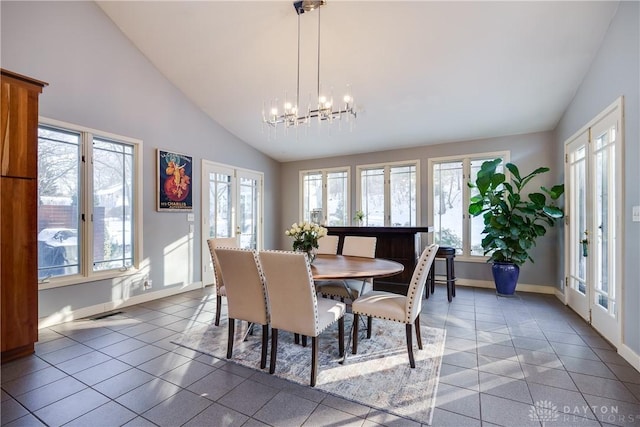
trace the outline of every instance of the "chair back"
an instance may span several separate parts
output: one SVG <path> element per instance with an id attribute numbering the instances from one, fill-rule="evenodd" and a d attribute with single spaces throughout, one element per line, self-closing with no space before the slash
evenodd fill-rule
<path id="1" fill-rule="evenodd" d="M 342 251 L 342 255 L 363 257 L 370 258 L 375 258 L 376 245 L 377 241 L 377 237 L 349 236 L 345 236 Z"/>
<path id="2" fill-rule="evenodd" d="M 211 238 L 207 240 L 208 245 L 210 253 L 212 260 L 214 279 L 216 287 L 216 291 L 219 296 L 224 285 L 223 279 L 220 273 L 220 269 L 214 252 L 215 248 L 224 247 L 237 248 L 237 237 L 230 237 L 228 238 Z"/>
<path id="3" fill-rule="evenodd" d="M 333 235 L 326 235 L 318 240 L 318 243 L 317 254 L 337 255 L 339 236 Z"/>
<path id="4" fill-rule="evenodd" d="M 269 324 L 269 312 L 264 279 L 256 252 L 250 249 L 228 248 L 216 248 L 214 251 L 225 286 L 229 319 L 239 319 L 263 325 Z"/>
<path id="5" fill-rule="evenodd" d="M 408 289 L 406 303 L 407 323 L 412 323 L 419 314 L 420 314 L 422 302 L 422 296 L 428 275 L 432 264 L 435 258 L 439 245 L 433 244 L 426 247 L 423 251 L 414 270 Z"/>
<path id="6" fill-rule="evenodd" d="M 265 279 L 271 319 L 271 327 L 308 336 L 317 336 L 320 332 L 317 326 L 318 313 L 316 292 L 308 259 L 305 253 L 285 251 L 260 251 L 259 257 Z"/>

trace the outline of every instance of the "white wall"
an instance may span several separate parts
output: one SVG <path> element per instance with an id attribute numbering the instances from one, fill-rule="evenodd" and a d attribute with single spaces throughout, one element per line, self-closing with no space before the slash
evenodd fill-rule
<path id="1" fill-rule="evenodd" d="M 209 118 L 161 75 L 93 2 L 15 2 L 1 1 L 1 67 L 50 83 L 40 98 L 40 115 L 46 117 L 143 140 L 144 226 L 143 265 L 148 268 L 154 292 L 176 289 L 201 281 L 200 219 L 201 160 L 205 159 L 263 172 L 265 177 L 265 224 L 277 223 L 279 219 L 279 164 L 238 139 Z M 155 154 L 157 147 L 193 155 L 195 233 L 193 239 L 189 239 L 186 213 L 160 213 L 155 211 Z M 141 295 L 139 280 L 107 280 L 39 291 L 39 308 L 41 317 L 127 299 Z M 277 234 L 273 227 L 265 227 L 265 246 L 272 246 Z"/>
<path id="2" fill-rule="evenodd" d="M 640 284 L 640 223 L 631 221 L 631 210 L 633 205 L 640 205 L 640 129 L 640 3 L 633 1 L 621 2 L 601 47 L 580 87 L 557 127 L 557 135 L 556 156 L 562 156 L 565 141 L 620 96 L 624 96 L 625 123 L 624 128 L 625 143 L 624 154 L 625 161 L 624 238 L 623 260 L 624 270 L 624 291 L 621 297 L 624 320 L 623 343 L 633 350 L 636 354 L 640 354 Z"/>

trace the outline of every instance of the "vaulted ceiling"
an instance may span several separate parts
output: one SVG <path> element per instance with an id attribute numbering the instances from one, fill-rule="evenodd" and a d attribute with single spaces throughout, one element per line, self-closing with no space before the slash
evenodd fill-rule
<path id="1" fill-rule="evenodd" d="M 351 85 L 359 116 L 352 127 L 344 122 L 304 127 L 274 136 L 262 122 L 263 103 L 296 94 L 297 69 L 298 17 L 290 1 L 99 1 L 98 5 L 160 72 L 215 121 L 242 140 L 275 159 L 289 161 L 549 130 L 554 128 L 588 70 L 619 3 L 610 1 L 459 2 L 455 1 L 329 1 L 321 8 L 320 79 L 323 90 L 332 89 L 334 98 L 341 99 L 347 85 Z M 300 94 L 301 106 L 316 96 L 318 62 L 317 45 L 317 11 L 301 14 Z"/>

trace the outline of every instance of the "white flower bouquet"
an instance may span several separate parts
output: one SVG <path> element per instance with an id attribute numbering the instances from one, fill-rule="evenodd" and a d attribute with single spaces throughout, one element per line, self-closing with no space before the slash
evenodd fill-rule
<path id="1" fill-rule="evenodd" d="M 291 228 L 285 231 L 285 235 L 292 237 L 294 239 L 293 244 L 293 251 L 305 251 L 308 255 L 311 262 L 315 256 L 315 252 L 314 249 L 318 249 L 318 240 L 327 234 L 327 229 L 317 224 L 305 221 L 299 224 L 297 223 L 292 224 Z"/>

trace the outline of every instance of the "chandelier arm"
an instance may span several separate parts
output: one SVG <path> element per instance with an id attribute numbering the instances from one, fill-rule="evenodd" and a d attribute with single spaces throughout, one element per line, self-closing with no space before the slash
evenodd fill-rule
<path id="1" fill-rule="evenodd" d="M 301 32 L 300 13 L 298 13 L 298 43 L 297 50 L 298 48 L 297 55 L 298 55 L 297 62 L 297 80 L 296 103 L 296 115 L 298 114 L 300 106 L 299 100 L 300 90 L 300 58 L 301 48 L 300 50 Z"/>
<path id="2" fill-rule="evenodd" d="M 321 28 L 320 23 L 320 18 L 321 8 L 319 7 L 317 11 L 318 11 L 318 39 L 317 60 L 317 99 L 319 103 L 320 91 L 320 32 Z"/>

